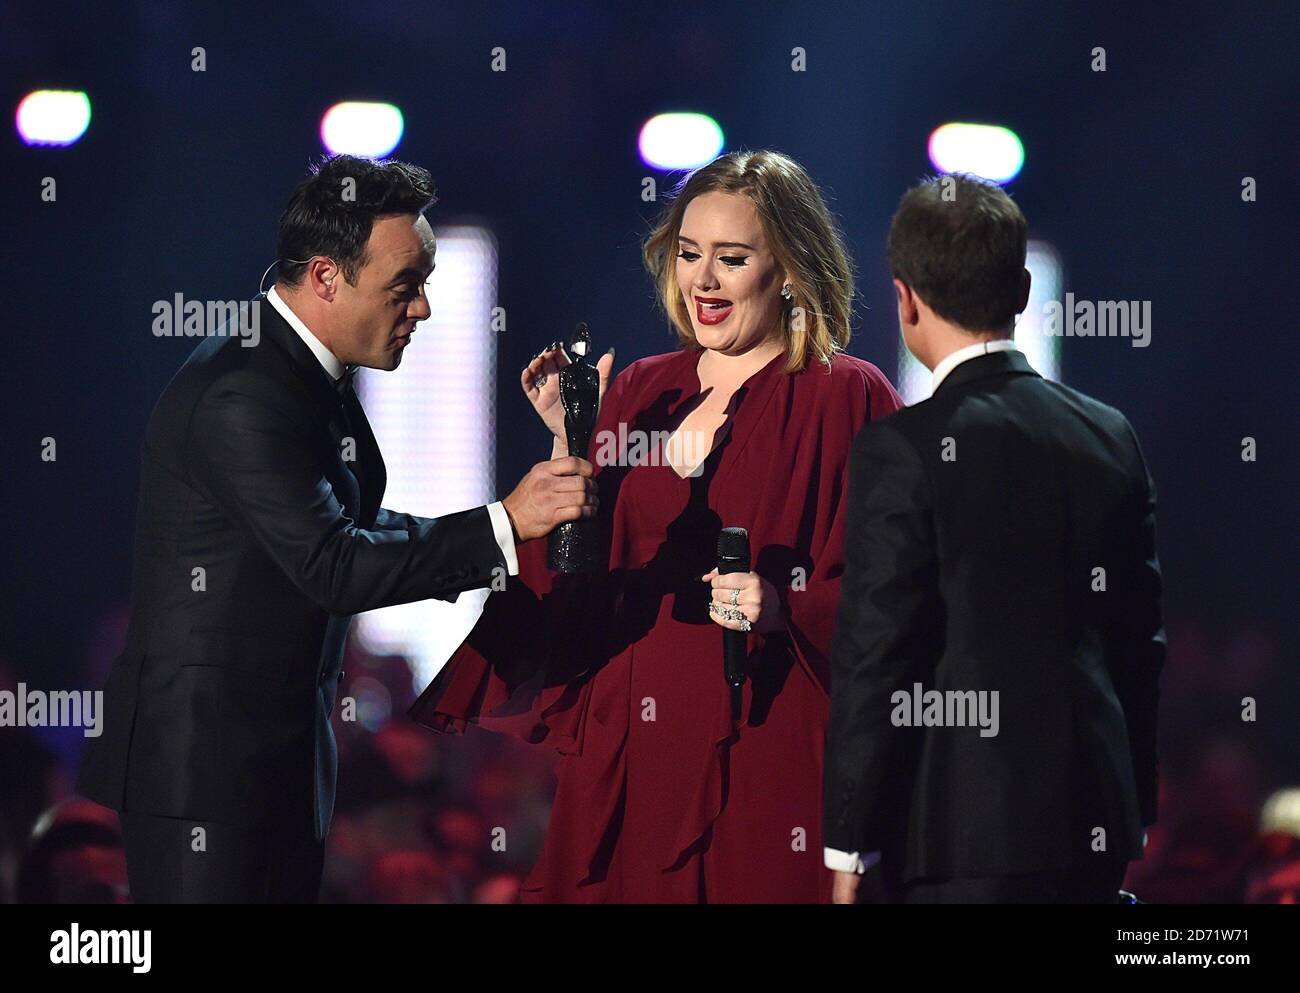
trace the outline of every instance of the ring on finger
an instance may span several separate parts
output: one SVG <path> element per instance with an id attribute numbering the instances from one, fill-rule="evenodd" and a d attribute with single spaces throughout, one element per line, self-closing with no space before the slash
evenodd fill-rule
<path id="1" fill-rule="evenodd" d="M 730 592 L 730 605 L 735 608 L 738 604 L 740 590 L 733 588 Z"/>

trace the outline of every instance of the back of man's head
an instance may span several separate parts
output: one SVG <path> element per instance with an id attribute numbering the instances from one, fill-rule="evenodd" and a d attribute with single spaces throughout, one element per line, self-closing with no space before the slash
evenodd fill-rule
<path id="1" fill-rule="evenodd" d="M 887 243 L 892 276 L 905 284 L 939 317 L 966 330 L 978 332 L 1009 330 L 1020 307 L 1027 238 L 1027 220 L 1012 199 L 997 185 L 969 175 L 953 174 L 925 180 L 904 193 L 892 222 Z"/>

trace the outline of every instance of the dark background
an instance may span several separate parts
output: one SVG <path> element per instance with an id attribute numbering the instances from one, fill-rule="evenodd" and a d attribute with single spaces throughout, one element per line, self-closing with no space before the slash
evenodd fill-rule
<path id="1" fill-rule="evenodd" d="M 860 270 L 858 318 L 850 350 L 895 376 L 897 329 L 882 242 L 899 194 L 928 170 L 927 136 L 947 120 L 1004 124 L 1023 139 L 1026 166 L 1009 188 L 1029 218 L 1031 237 L 1053 242 L 1065 262 L 1065 288 L 1080 298 L 1152 300 L 1152 344 L 1143 350 L 1120 338 L 1063 340 L 1062 379 L 1124 411 L 1136 426 L 1157 484 L 1171 646 L 1163 719 L 1166 771 L 1190 791 L 1174 810 L 1212 809 L 1229 787 L 1251 812 L 1270 788 L 1300 781 L 1296 556 L 1297 108 L 1299 9 L 1294 3 L 1109 4 L 975 3 L 873 4 L 284 4 L 20 3 L 0 12 L 0 95 L 10 109 L 32 88 L 85 89 L 93 102 L 89 132 L 69 149 L 26 148 L 10 126 L 0 140 L 3 211 L 3 439 L 4 585 L 0 602 L 0 663 L 35 687 L 90 687 L 120 644 L 142 433 L 154 400 L 196 342 L 151 335 L 153 300 L 250 298 L 275 252 L 275 223 L 290 190 L 319 152 L 321 112 L 341 99 L 382 99 L 402 108 L 407 130 L 394 155 L 430 167 L 440 188 L 433 224 L 473 216 L 493 227 L 500 245 L 500 300 L 510 324 L 500 341 L 498 494 L 550 451 L 544 430 L 515 386 L 520 367 L 542 346 L 585 318 L 601 346 L 617 345 L 619 365 L 676 346 L 640 265 L 639 241 L 656 207 L 642 202 L 638 128 L 654 113 L 688 108 L 713 115 L 726 133 L 726 149 L 774 147 L 797 158 L 828 193 Z M 1241 697 L 1259 699 L 1259 723 L 1240 721 Z M 40 201 L 41 177 L 57 178 L 58 203 Z M 507 49 L 508 72 L 489 72 L 492 47 Z M 39 460 L 42 437 L 57 438 L 58 462 Z M 191 47 L 207 49 L 207 72 L 191 72 Z M 1258 202 L 1241 201 L 1242 177 L 1258 180 Z M 807 49 L 807 72 L 790 71 L 792 47 Z M 1241 461 L 1242 437 L 1257 439 L 1258 461 Z M 1106 48 L 1107 72 L 1090 70 L 1092 47 Z"/>

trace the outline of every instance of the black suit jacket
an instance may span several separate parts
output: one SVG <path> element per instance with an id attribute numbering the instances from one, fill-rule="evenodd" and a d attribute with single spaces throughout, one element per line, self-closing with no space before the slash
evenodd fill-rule
<path id="1" fill-rule="evenodd" d="M 238 335 L 209 337 L 198 346 L 164 391 L 148 423 L 136 524 L 131 618 L 127 642 L 105 685 L 105 733 L 90 742 L 78 784 L 83 794 L 114 809 L 243 824 L 288 817 L 315 824 L 316 837 L 324 838 L 333 808 L 337 761 L 331 724 L 348 627 L 354 613 L 490 585 L 494 567 L 506 568 L 486 506 L 429 520 L 380 508 L 387 474 L 373 435 L 351 386 L 341 394 L 303 341 L 262 296 L 256 302 L 260 342 L 249 348 Z M 348 437 L 354 440 L 356 458 L 345 462 Z"/>
<path id="2" fill-rule="evenodd" d="M 887 865 L 902 879 L 1025 873 L 1090 864 L 1101 853 L 1123 860 L 1141 856 L 1143 826 L 1156 818 L 1156 685 L 1165 654 L 1154 531 L 1154 489 L 1133 431 L 1120 412 L 1036 374 L 1019 351 L 979 355 L 955 367 L 930 399 L 866 426 L 854 442 L 843 585 L 833 649 L 832 711 L 825 779 L 824 844 L 845 851 L 883 851 Z M 898 690 L 913 695 L 918 682 L 924 691 L 998 691 L 998 734 L 981 738 L 978 727 L 904 727 Z"/>

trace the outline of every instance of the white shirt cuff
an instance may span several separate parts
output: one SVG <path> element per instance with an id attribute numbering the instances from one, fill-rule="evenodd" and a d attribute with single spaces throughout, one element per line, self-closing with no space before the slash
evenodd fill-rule
<path id="1" fill-rule="evenodd" d="M 512 526 L 502 503 L 495 502 L 487 505 L 487 509 L 492 523 L 495 537 L 507 565 L 509 577 L 519 575 L 519 569 Z"/>
<path id="2" fill-rule="evenodd" d="M 850 853 L 827 847 L 824 850 L 824 865 L 833 871 L 850 872 L 861 874 L 879 862 L 881 857 L 881 853 L 873 852 L 862 854 L 855 852 Z"/>

